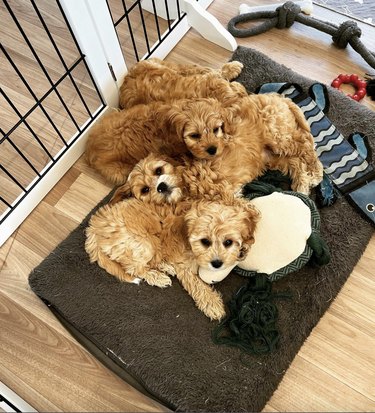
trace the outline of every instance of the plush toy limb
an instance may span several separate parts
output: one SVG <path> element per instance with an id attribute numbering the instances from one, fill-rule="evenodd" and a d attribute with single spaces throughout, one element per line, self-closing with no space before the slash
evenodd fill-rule
<path id="1" fill-rule="evenodd" d="M 315 231 L 313 231 L 308 240 L 307 239 L 307 243 L 313 251 L 313 253 L 309 261 L 313 264 L 320 266 L 328 264 L 330 261 L 330 252 L 329 248 L 327 244 L 321 236 Z"/>

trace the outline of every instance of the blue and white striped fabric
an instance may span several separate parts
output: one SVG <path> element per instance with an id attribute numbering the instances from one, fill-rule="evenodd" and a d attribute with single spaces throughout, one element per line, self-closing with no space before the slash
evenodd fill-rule
<path id="1" fill-rule="evenodd" d="M 315 142 L 317 154 L 323 165 L 325 174 L 328 174 L 333 183 L 343 192 L 347 192 L 345 187 L 352 187 L 353 182 L 373 172 L 373 168 L 356 150 L 343 136 L 327 117 L 314 100 L 309 96 L 297 103 L 303 112 L 310 126 L 313 137 Z M 295 87 L 291 86 L 281 93 L 286 97 L 295 98 L 297 91 Z"/>
<path id="2" fill-rule="evenodd" d="M 259 89 L 258 93 L 265 93 L 276 92 L 293 100 L 302 110 L 310 126 L 318 156 L 323 165 L 325 174 L 334 185 L 338 188 L 340 192 L 347 195 L 374 225 L 375 221 L 375 183 L 374 179 L 375 175 L 375 171 L 372 165 L 367 162 L 365 153 L 359 153 L 343 136 L 327 117 L 323 111 L 327 103 L 325 100 L 325 86 L 318 83 L 312 86 L 310 90 L 314 95 L 314 100 L 310 95 L 303 94 L 299 85 L 284 83 L 269 83 L 264 85 Z"/>

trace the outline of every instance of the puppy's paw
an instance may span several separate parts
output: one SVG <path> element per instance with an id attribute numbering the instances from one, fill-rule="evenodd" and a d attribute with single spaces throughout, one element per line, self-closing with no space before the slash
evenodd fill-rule
<path id="1" fill-rule="evenodd" d="M 225 312 L 224 304 L 222 303 L 223 304 L 219 306 L 217 305 L 213 305 L 211 304 L 203 311 L 205 315 L 211 319 L 212 320 L 218 320 L 218 321 L 225 317 L 226 313 Z"/>
<path id="2" fill-rule="evenodd" d="M 243 64 L 241 62 L 237 61 L 233 61 L 227 63 L 222 66 L 221 71 L 222 77 L 227 80 L 232 80 L 238 77 L 241 72 L 243 68 Z"/>
<path id="3" fill-rule="evenodd" d="M 301 193 L 305 195 L 309 195 L 310 193 L 310 185 L 307 185 L 309 184 L 299 182 L 299 183 L 292 184 L 291 187 L 292 191 Z"/>
<path id="4" fill-rule="evenodd" d="M 176 271 L 173 265 L 169 264 L 164 262 L 158 266 L 158 270 L 162 272 L 170 275 L 171 276 L 176 276 Z"/>
<path id="5" fill-rule="evenodd" d="M 155 270 L 150 270 L 143 278 L 149 285 L 156 286 L 160 288 L 164 288 L 170 286 L 171 286 L 172 282 L 169 276 L 165 274 L 162 272 Z"/>
<path id="6" fill-rule="evenodd" d="M 206 302 L 202 303 L 203 304 L 200 309 L 204 314 L 212 320 L 220 320 L 226 315 L 224 303 L 219 293 L 215 292 L 213 292 L 213 294 L 208 297 Z"/>
<path id="7" fill-rule="evenodd" d="M 318 185 L 322 182 L 323 178 L 323 166 L 319 160 L 318 159 L 317 164 L 315 170 L 310 173 L 311 175 L 311 181 L 310 183 L 312 187 L 314 187 Z"/>

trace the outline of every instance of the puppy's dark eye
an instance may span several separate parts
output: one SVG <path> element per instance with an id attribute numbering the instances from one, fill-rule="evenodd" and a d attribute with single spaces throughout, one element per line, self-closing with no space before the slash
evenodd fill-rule
<path id="1" fill-rule="evenodd" d="M 159 167 L 155 169 L 155 175 L 159 176 L 162 175 L 163 171 L 162 167 Z"/>
<path id="2" fill-rule="evenodd" d="M 217 127 L 213 129 L 214 134 L 217 135 L 219 133 L 220 127 Z"/>
<path id="3" fill-rule="evenodd" d="M 191 133 L 190 138 L 195 139 L 199 139 L 200 138 L 200 134 L 192 134 Z"/>
<path id="4" fill-rule="evenodd" d="M 225 247 L 228 247 L 232 245 L 233 243 L 234 242 L 230 239 L 228 239 L 224 241 L 223 244 Z"/>
<path id="5" fill-rule="evenodd" d="M 148 193 L 150 189 L 148 186 L 146 186 L 141 189 L 141 193 L 144 194 Z"/>
<path id="6" fill-rule="evenodd" d="M 207 247 L 209 247 L 211 245 L 211 241 L 208 239 L 205 238 L 201 239 L 202 246 L 203 245 Z"/>

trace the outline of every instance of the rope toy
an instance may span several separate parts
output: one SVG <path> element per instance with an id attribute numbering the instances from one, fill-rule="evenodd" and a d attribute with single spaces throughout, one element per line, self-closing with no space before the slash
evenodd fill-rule
<path id="1" fill-rule="evenodd" d="M 257 274 L 256 276 L 249 278 L 246 284 L 238 290 L 228 304 L 228 314 L 226 318 L 216 326 L 212 332 L 212 339 L 215 344 L 236 347 L 242 350 L 244 353 L 254 355 L 262 355 L 270 353 L 277 349 L 280 339 L 280 335 L 277 328 L 278 310 L 274 301 L 277 299 L 288 299 L 292 298 L 290 293 L 286 292 L 282 292 L 276 293 L 272 291 L 272 284 L 265 274 Z"/>
<path id="2" fill-rule="evenodd" d="M 375 69 L 375 54 L 369 51 L 360 40 L 361 30 L 354 21 L 346 21 L 337 26 L 332 23 L 323 21 L 303 15 L 299 6 L 291 1 L 288 1 L 273 11 L 261 11 L 250 13 L 241 14 L 231 19 L 228 24 L 228 31 L 234 36 L 239 38 L 257 35 L 265 32 L 275 27 L 279 29 L 288 28 L 292 26 L 295 21 L 314 28 L 332 36 L 333 42 L 340 48 L 345 48 L 349 43 L 356 52 L 360 54 L 363 58 L 371 67 Z M 269 19 L 263 23 L 252 28 L 239 29 L 235 26 L 239 23 L 251 21 L 257 19 Z"/>
<path id="3" fill-rule="evenodd" d="M 331 82 L 331 86 L 339 90 L 342 84 L 351 84 L 357 91 L 353 94 L 348 94 L 346 95 L 354 100 L 359 101 L 366 95 L 367 82 L 359 78 L 358 75 L 354 74 L 348 75 L 350 74 L 341 74 Z"/>

